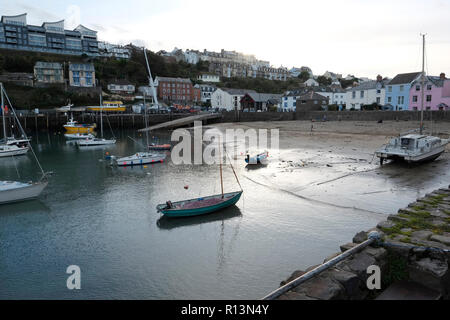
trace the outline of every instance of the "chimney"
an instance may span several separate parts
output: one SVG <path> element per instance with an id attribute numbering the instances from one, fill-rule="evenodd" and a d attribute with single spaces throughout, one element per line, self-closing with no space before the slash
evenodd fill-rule
<path id="1" fill-rule="evenodd" d="M 382 80 L 382 76 L 381 75 L 377 75 L 377 79 L 376 77 L 377 81 L 377 82 L 381 82 Z"/>
<path id="2" fill-rule="evenodd" d="M 446 78 L 445 77 L 445 73 L 440 73 L 440 78 L 441 80 L 445 80 Z"/>

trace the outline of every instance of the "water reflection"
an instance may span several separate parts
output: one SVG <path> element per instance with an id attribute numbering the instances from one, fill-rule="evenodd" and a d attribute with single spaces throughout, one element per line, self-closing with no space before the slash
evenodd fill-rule
<path id="1" fill-rule="evenodd" d="M 157 226 L 161 229 L 166 230 L 170 230 L 182 227 L 191 226 L 213 222 L 218 221 L 223 221 L 242 216 L 241 210 L 236 206 L 232 206 L 220 211 L 204 215 L 199 216 L 187 217 L 173 218 L 169 218 L 165 216 L 161 216 L 157 221 Z"/>

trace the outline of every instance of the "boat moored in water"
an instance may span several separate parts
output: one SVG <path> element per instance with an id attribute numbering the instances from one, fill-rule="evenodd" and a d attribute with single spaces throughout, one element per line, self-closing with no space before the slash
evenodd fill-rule
<path id="1" fill-rule="evenodd" d="M 118 166 L 128 166 L 143 165 L 155 163 L 163 163 L 167 155 L 163 154 L 144 152 L 139 152 L 135 154 L 130 156 L 119 158 L 117 158 L 113 156 L 110 157 L 112 161 L 112 164 L 114 164 Z"/>
<path id="2" fill-rule="evenodd" d="M 5 144 L 7 145 L 0 145 L 0 157 L 6 157 L 13 156 L 24 155 L 28 152 L 29 148 L 24 146 L 22 147 L 20 147 L 16 145 L 11 145 Z"/>
<path id="3" fill-rule="evenodd" d="M 15 202 L 35 199 L 40 195 L 45 188 L 49 182 L 44 181 L 33 183 L 25 183 L 14 181 L 0 181 L 0 204 L 10 203 Z"/>
<path id="4" fill-rule="evenodd" d="M 209 196 L 206 197 L 174 202 L 167 201 L 165 204 L 159 204 L 157 207 L 158 212 L 162 213 L 168 217 L 180 217 L 193 216 L 205 214 L 214 212 L 228 207 L 233 205 L 237 203 L 241 196 L 243 191 L 239 191 L 227 193 Z"/>
<path id="5" fill-rule="evenodd" d="M 73 133 L 71 134 L 67 133 L 63 135 L 68 139 L 74 139 L 72 140 L 81 139 L 90 139 L 95 137 L 95 136 L 91 134 L 87 134 Z"/>
<path id="6" fill-rule="evenodd" d="M 107 145 L 111 145 L 116 143 L 116 140 L 114 139 L 109 139 L 111 140 L 100 138 L 87 138 L 85 139 L 81 139 L 76 141 L 77 145 L 80 146 L 96 146 Z"/>
<path id="7" fill-rule="evenodd" d="M 73 116 L 72 116 L 68 122 L 63 126 L 68 134 L 86 134 L 93 133 L 96 127 L 96 124 L 80 124 L 76 121 L 74 121 Z"/>
<path id="8" fill-rule="evenodd" d="M 172 146 L 169 144 L 153 144 L 153 143 L 147 147 L 149 148 L 147 149 L 153 150 L 157 150 L 161 151 L 164 150 L 170 150 Z"/>

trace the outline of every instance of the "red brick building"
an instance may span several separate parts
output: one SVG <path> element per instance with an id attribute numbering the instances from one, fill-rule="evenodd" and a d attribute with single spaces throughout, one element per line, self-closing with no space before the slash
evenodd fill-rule
<path id="1" fill-rule="evenodd" d="M 180 78 L 156 77 L 155 82 L 156 87 L 157 85 L 157 94 L 159 99 L 166 102 L 170 102 L 183 104 L 190 103 L 200 103 L 201 99 L 201 90 L 194 87 L 190 79 Z"/>

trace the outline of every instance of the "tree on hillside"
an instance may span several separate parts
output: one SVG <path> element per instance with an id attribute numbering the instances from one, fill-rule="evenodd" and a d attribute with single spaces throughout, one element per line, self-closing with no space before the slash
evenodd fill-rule
<path id="1" fill-rule="evenodd" d="M 303 81 L 303 82 L 308 80 L 310 78 L 310 74 L 306 71 L 302 71 L 299 75 L 298 78 Z"/>
<path id="2" fill-rule="evenodd" d="M 316 80 L 316 81 L 320 84 L 318 85 L 325 86 L 331 85 L 332 81 L 331 78 L 329 78 L 322 76 L 318 76 Z"/>

